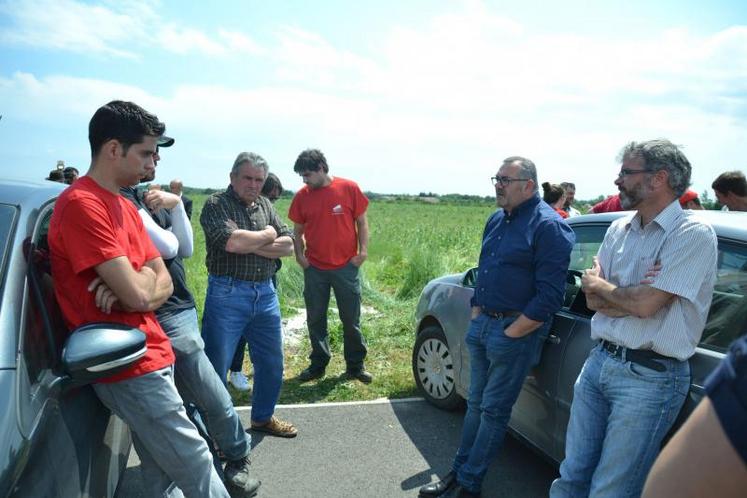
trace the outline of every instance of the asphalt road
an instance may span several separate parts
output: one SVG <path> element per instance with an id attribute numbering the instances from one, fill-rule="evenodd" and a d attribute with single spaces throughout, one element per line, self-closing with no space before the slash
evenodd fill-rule
<path id="1" fill-rule="evenodd" d="M 278 406 L 276 415 L 295 423 L 300 433 L 295 439 L 283 439 L 254 433 L 252 439 L 252 471 L 263 483 L 257 498 L 417 497 L 419 487 L 448 472 L 460 435 L 463 413 L 439 411 L 421 399 L 353 403 Z M 483 488 L 483 496 L 487 498 L 510 497 L 546 497 L 551 482 L 557 474 L 555 467 L 508 436 L 503 450 L 488 472 Z M 134 453 L 119 496 L 123 498 L 143 498 L 139 469 L 139 461 Z M 250 408 L 238 408 L 244 426 L 249 427 Z"/>

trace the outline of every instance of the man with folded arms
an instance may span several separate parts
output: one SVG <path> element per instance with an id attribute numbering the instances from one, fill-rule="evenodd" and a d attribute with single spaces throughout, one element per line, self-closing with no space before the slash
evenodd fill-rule
<path id="1" fill-rule="evenodd" d="M 589 308 L 596 311 L 591 321 L 591 338 L 600 341 L 589 355 L 576 382 L 566 440 L 565 459 L 560 466 L 560 477 L 552 483 L 550 497 L 638 497 L 664 437 L 672 426 L 689 391 L 690 373 L 688 359 L 692 356 L 702 334 L 710 304 L 716 273 L 717 240 L 713 229 L 688 210 L 681 209 L 679 198 L 688 188 L 692 166 L 679 148 L 667 140 L 660 139 L 643 142 L 630 142 L 620 153 L 621 169 L 615 182 L 623 209 L 636 211 L 614 221 L 608 230 L 592 267 L 581 277 Z"/>
<path id="2" fill-rule="evenodd" d="M 229 494 L 215 469 L 209 448 L 187 416 L 173 379 L 174 354 L 168 338 L 160 326 L 154 313 L 172 294 L 173 286 L 166 266 L 147 234 L 136 208 L 118 192 L 121 187 L 133 185 L 153 170 L 158 141 L 166 127 L 157 117 L 131 102 L 113 101 L 97 110 L 88 125 L 92 159 L 89 171 L 61 194 L 55 205 L 48 236 L 56 296 L 68 327 L 72 329 L 91 322 L 119 322 L 139 329 L 145 334 L 147 350 L 144 356 L 124 371 L 95 383 L 93 389 L 104 405 L 129 425 L 141 462 L 147 496 L 163 496 L 173 488 L 172 482 L 189 498 L 215 497 L 228 498 Z"/>
<path id="3" fill-rule="evenodd" d="M 571 250 L 575 241 L 573 231 L 539 195 L 536 167 L 531 160 L 516 156 L 505 159 L 493 181 L 498 209 L 488 220 L 484 231 L 474 295 L 472 301 L 472 319 L 465 339 L 470 355 L 470 388 L 460 445 L 452 465 L 452 471 L 439 482 L 422 487 L 419 494 L 421 498 L 441 496 L 460 497 L 479 497 L 485 473 L 501 448 L 510 414 L 528 371 L 536 361 L 552 317 L 562 304 Z"/>

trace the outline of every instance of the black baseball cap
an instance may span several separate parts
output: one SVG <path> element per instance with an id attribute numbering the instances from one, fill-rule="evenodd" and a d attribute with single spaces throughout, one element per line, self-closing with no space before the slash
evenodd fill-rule
<path id="1" fill-rule="evenodd" d="M 169 137 L 164 135 L 163 135 L 158 138 L 157 142 L 157 146 L 162 147 L 168 147 L 172 146 L 175 142 L 174 138 Z"/>

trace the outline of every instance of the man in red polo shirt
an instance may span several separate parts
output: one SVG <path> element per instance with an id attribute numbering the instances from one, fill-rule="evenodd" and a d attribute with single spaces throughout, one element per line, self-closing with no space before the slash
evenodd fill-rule
<path id="1" fill-rule="evenodd" d="M 363 368 L 367 350 L 360 328 L 360 311 L 361 301 L 359 268 L 366 259 L 369 233 L 366 215 L 368 200 L 355 182 L 330 175 L 325 156 L 318 149 L 309 149 L 300 153 L 293 170 L 301 175 L 306 185 L 295 194 L 290 207 L 289 217 L 294 223 L 295 236 L 294 247 L 297 261 L 304 270 L 304 293 L 311 346 L 310 366 L 300 374 L 299 380 L 306 381 L 322 377 L 331 358 L 327 325 L 327 312 L 331 287 L 334 291 L 343 328 L 344 348 L 347 377 L 366 383 L 372 382 L 372 375 Z"/>
<path id="2" fill-rule="evenodd" d="M 150 113 L 130 102 L 113 101 L 97 110 L 89 124 L 89 138 L 93 159 L 88 173 L 63 192 L 56 203 L 48 236 L 56 292 L 67 326 L 72 329 L 87 323 L 105 321 L 123 323 L 139 329 L 146 334 L 147 354 L 127 369 L 92 386 L 103 403 L 129 425 L 141 461 L 147 496 L 164 496 L 174 482 L 187 497 L 229 497 L 226 489 L 212 464 L 212 458 L 207 445 L 188 418 L 173 381 L 174 353 L 153 312 L 172 294 L 172 282 L 165 264 L 147 234 L 136 208 L 119 194 L 120 187 L 133 185 L 153 170 L 157 146 L 166 126 Z"/>

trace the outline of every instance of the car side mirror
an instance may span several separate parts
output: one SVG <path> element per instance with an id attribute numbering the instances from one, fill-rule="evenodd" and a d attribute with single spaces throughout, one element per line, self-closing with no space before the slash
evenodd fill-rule
<path id="1" fill-rule="evenodd" d="M 472 268 L 466 272 L 463 279 L 462 284 L 464 287 L 468 287 L 473 288 L 476 286 L 477 277 L 477 273 L 478 269 L 476 268 Z"/>
<path id="2" fill-rule="evenodd" d="M 127 368 L 145 355 L 147 349 L 145 334 L 138 329 L 117 323 L 91 323 L 75 329 L 66 340 L 62 353 L 62 368 L 74 385 L 83 385 L 110 376 Z"/>

